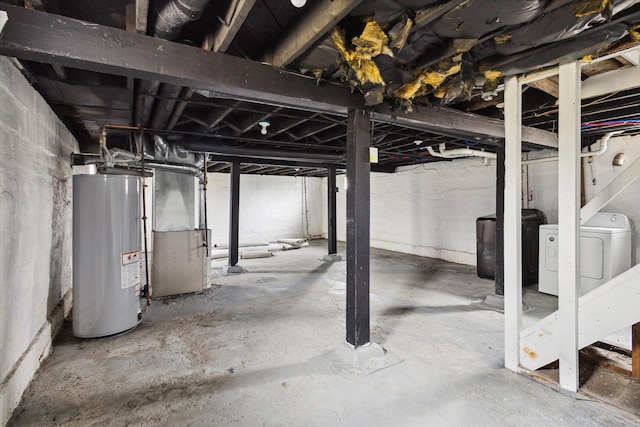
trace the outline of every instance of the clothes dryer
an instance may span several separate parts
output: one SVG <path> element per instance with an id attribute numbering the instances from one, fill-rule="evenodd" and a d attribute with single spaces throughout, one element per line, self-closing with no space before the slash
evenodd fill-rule
<path id="1" fill-rule="evenodd" d="M 578 293 L 580 297 L 631 267 L 631 229 L 629 220 L 624 214 L 598 212 L 581 227 L 580 238 L 580 289 Z M 558 225 L 554 224 L 540 225 L 539 234 L 539 291 L 558 296 Z"/>

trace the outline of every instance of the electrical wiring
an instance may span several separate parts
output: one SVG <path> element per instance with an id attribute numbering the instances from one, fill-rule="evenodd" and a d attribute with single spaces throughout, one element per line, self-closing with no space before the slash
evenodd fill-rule
<path id="1" fill-rule="evenodd" d="M 629 120 L 618 120 L 598 122 L 589 122 L 581 124 L 581 129 L 588 129 L 602 127 L 633 125 L 640 125 L 640 119 L 631 119 Z"/>

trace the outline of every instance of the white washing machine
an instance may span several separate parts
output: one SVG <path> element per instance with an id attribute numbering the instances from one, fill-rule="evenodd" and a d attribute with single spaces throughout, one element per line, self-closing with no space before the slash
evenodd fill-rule
<path id="1" fill-rule="evenodd" d="M 581 227 L 580 240 L 580 285 L 579 296 L 584 295 L 614 277 L 627 270 L 631 267 L 631 229 L 629 219 L 622 214 L 600 212 L 596 214 Z M 558 224 L 548 224 L 539 226 L 539 291 L 558 296 Z"/>

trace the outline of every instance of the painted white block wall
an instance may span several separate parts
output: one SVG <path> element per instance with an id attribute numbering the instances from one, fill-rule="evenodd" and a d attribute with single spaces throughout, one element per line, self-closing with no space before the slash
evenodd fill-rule
<path id="1" fill-rule="evenodd" d="M 593 156 L 593 174 L 587 160 L 583 159 L 585 178 L 585 192 L 586 202 L 590 200 L 635 160 L 640 158 L 640 136 L 618 137 L 610 139 L 608 149 L 602 156 Z M 558 166 L 557 162 L 529 165 L 529 178 L 530 188 L 535 195 L 529 206 L 542 210 L 547 216 L 549 223 L 557 223 L 557 210 L 558 206 L 557 189 L 557 174 Z M 640 178 L 624 190 L 621 194 L 601 210 L 605 212 L 623 213 L 629 217 L 632 225 L 632 259 L 634 264 L 640 263 L 640 240 L 638 236 L 638 227 L 640 227 L 640 209 L 637 204 L 640 199 Z M 615 154 L 624 152 L 626 157 L 624 166 L 618 167 L 611 166 Z M 554 155 L 554 152 L 536 153 L 536 157 L 543 157 Z M 594 186 L 593 182 L 593 175 L 597 178 Z M 593 148 L 598 149 L 597 143 Z"/>
<path id="2" fill-rule="evenodd" d="M 325 206 L 322 197 L 323 178 L 282 177 L 263 175 L 240 175 L 240 200 L 239 243 L 267 242 L 280 238 L 296 238 L 323 234 L 323 210 Z M 214 173 L 208 175 L 207 202 L 208 226 L 212 231 L 212 244 L 227 244 L 229 235 L 229 174 Z M 305 183 L 307 192 L 306 199 L 306 214 L 305 211 Z"/>
<path id="3" fill-rule="evenodd" d="M 396 251 L 472 265 L 476 264 L 476 240 L 475 221 L 477 217 L 495 212 L 496 165 L 494 160 L 485 165 L 479 158 L 468 158 L 400 168 L 396 174 L 371 173 L 371 246 Z M 346 240 L 346 196 L 344 175 L 337 178 L 339 190 L 337 197 L 338 240 Z"/>
<path id="4" fill-rule="evenodd" d="M 69 132 L 23 76 L 7 58 L 0 56 L 0 174 L 0 305 L 0 424 L 4 425 L 42 361 L 50 353 L 52 341 L 70 307 L 72 282 L 72 197 L 70 155 L 77 143 Z"/>

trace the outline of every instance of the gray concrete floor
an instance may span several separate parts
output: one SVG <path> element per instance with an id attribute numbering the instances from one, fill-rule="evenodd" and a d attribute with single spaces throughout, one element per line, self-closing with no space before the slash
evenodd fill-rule
<path id="1" fill-rule="evenodd" d="M 479 304 L 493 289 L 493 281 L 477 278 L 474 267 L 379 250 L 372 250 L 371 275 L 371 337 L 388 351 L 383 358 L 369 360 L 359 367 L 351 367 L 335 357 L 334 350 L 345 337 L 345 262 L 327 263 L 321 260 L 326 248 L 321 240 L 304 249 L 277 253 L 273 258 L 241 260 L 247 274 L 213 277 L 214 287 L 202 294 L 181 296 L 153 302 L 137 329 L 119 337 L 94 340 L 74 339 L 67 323 L 51 355 L 30 387 L 9 425 L 170 425 L 311 426 L 533 426 L 546 425 L 613 426 L 636 425 L 633 416 L 582 396 L 573 399 L 545 385 L 503 369 L 503 315 Z M 536 292 L 526 291 L 526 323 L 551 311 L 556 298 L 539 298 L 532 304 Z"/>

